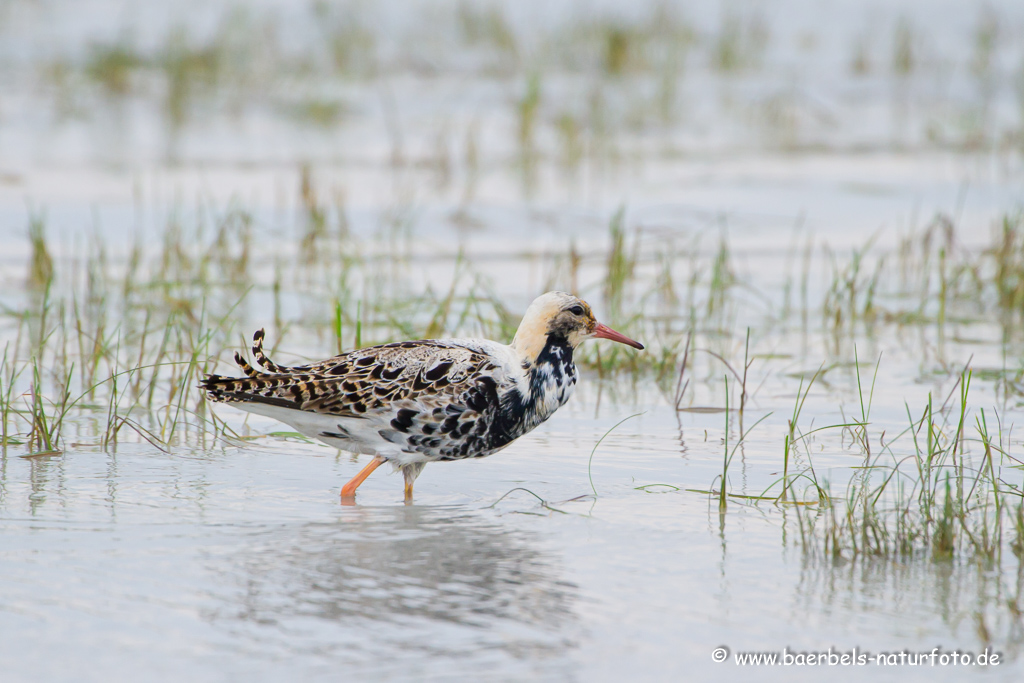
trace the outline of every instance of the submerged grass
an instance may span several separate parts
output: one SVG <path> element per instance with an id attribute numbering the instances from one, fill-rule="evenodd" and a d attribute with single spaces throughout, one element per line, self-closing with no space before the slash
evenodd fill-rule
<path id="1" fill-rule="evenodd" d="M 301 164 L 292 218 L 270 220 L 237 204 L 171 209 L 158 244 L 108 244 L 98 237 L 74 248 L 49 240 L 45 212 L 28 212 L 28 262 L 0 308 L 0 456 L 48 457 L 86 447 L 112 452 L 127 441 L 163 452 L 239 445 L 245 439 L 207 406 L 194 385 L 265 325 L 273 353 L 304 359 L 404 338 L 466 336 L 510 340 L 523 305 L 539 287 L 568 289 L 590 300 L 601 318 L 649 347 L 642 355 L 617 345 L 585 344 L 575 356 L 612 393 L 656 382 L 674 410 L 725 410 L 720 471 L 705 491 L 723 516 L 739 504 L 774 505 L 796 526 L 803 555 L 837 566 L 852 560 L 984 567 L 989 572 L 1024 560 L 1024 468 L 1011 435 L 1024 393 L 1024 214 L 1006 213 L 982 248 L 964 246 L 956 218 L 941 214 L 888 250 L 870 239 L 856 249 L 836 252 L 808 235 L 790 260 L 801 258 L 800 278 L 789 274 L 783 303 L 772 298 L 772 286 L 743 270 L 750 254 L 729 241 L 726 217 L 690 217 L 666 226 L 638 222 L 625 206 L 593 220 L 601 228 L 539 252 L 490 256 L 461 248 L 417 245 L 419 210 L 410 191 L 371 219 L 346 205 L 344 189 L 324 185 L 314 164 Z M 357 104 L 367 91 L 379 95 L 386 113 L 396 187 L 409 169 L 428 168 L 442 190 L 450 183 L 462 186 L 453 222 L 466 235 L 482 224 L 473 201 L 500 164 L 521 165 L 525 185 L 537 184 L 553 158 L 573 183 L 683 154 L 671 125 L 698 115 L 691 86 L 720 85 L 723 117 L 750 110 L 771 145 L 800 150 L 810 120 L 834 115 L 809 109 L 789 83 L 776 88 L 760 77 L 776 41 L 764 16 L 729 12 L 711 30 L 697 30 L 662 4 L 649 16 L 626 22 L 594 16 L 568 32 L 559 25 L 525 36 L 501 7 L 457 3 L 416 26 L 401 46 L 390 45 L 359 7 L 315 3 L 316 34 L 306 44 L 281 48 L 274 23 L 228 15 L 211 35 L 176 27 L 143 50 L 122 39 L 89 47 L 81 61 L 62 61 L 50 71 L 55 107 L 84 121 L 82 89 L 123 114 L 153 103 L 174 138 L 215 111 L 289 117 L 329 137 L 377 112 Z M 943 353 L 944 345 L 975 336 L 1002 353 L 1002 367 L 966 367 L 949 396 L 906 405 L 906 420 L 895 435 L 872 424 L 875 390 L 894 391 L 878 357 L 870 384 L 861 372 L 859 350 L 881 337 L 920 347 L 922 384 L 964 365 Z M 389 84 L 408 78 L 447 89 L 448 73 L 495 91 L 509 145 L 494 144 L 493 112 L 433 126 L 434 145 L 419 145 Z M 904 105 L 912 78 L 935 71 L 921 30 L 906 18 L 887 34 L 879 56 L 867 36 L 854 47 L 853 74 L 891 76 L 894 104 Z M 749 489 L 743 444 L 769 438 L 771 412 L 744 428 L 745 414 L 761 415 L 754 374 L 789 373 L 820 349 L 825 358 L 794 378 L 795 396 L 769 448 L 782 450 L 779 470 Z M 928 148 L 972 147 L 971 107 L 949 99 L 928 108 Z M 978 25 L 969 70 L 987 104 L 999 82 L 1001 55 L 994 14 Z M 820 415 L 838 392 L 830 379 L 853 368 L 854 410 L 822 426 Z M 978 144 L 1020 150 L 1021 126 L 990 118 Z M 852 467 L 825 469 L 820 450 L 851 455 Z M 971 387 L 992 386 L 999 408 L 981 407 Z M 777 336 L 785 347 L 751 355 L 753 339 Z M 750 77 L 765 81 L 753 107 L 744 106 Z M 592 462 L 602 442 L 623 420 L 593 444 L 587 476 L 596 498 Z M 494 285 L 509 270 L 516 272 L 513 294 Z M 942 59 L 938 81 L 964 66 Z M 676 492 L 683 487 L 663 482 L 636 487 Z M 964 134 L 942 133 L 951 119 Z"/>
<path id="2" fill-rule="evenodd" d="M 974 371 L 968 362 L 949 394 L 906 409 L 906 421 L 897 435 L 874 426 L 876 389 L 892 394 L 880 354 L 869 379 L 860 362 L 859 339 L 926 330 L 949 335 L 997 324 L 1003 357 L 1013 358 L 1024 342 L 1017 290 L 1024 277 L 1024 222 L 1015 214 L 999 222 L 989 245 L 972 251 L 959 244 L 953 223 L 939 220 L 889 253 L 869 244 L 848 254 L 807 249 L 804 280 L 821 275 L 820 286 L 804 285 L 800 304 L 777 307 L 741 268 L 731 246 L 721 233 L 709 246 L 631 224 L 624 208 L 609 216 L 604 244 L 567 241 L 562 251 L 509 255 L 501 266 L 543 271 L 545 286 L 573 288 L 624 332 L 647 343 L 647 352 L 635 353 L 615 345 L 587 344 L 578 348 L 577 363 L 621 388 L 656 382 L 675 411 L 707 409 L 698 399 L 725 406 L 720 471 L 703 493 L 718 506 L 721 525 L 737 505 L 779 506 L 806 556 L 837 564 L 864 558 L 997 568 L 1024 561 L 1024 464 L 1012 449 L 1010 423 L 1024 398 L 1020 364 Z M 380 230 L 367 238 L 349 231 L 343 205 L 327 208 L 309 171 L 301 173 L 293 238 L 269 253 L 259 245 L 269 227 L 238 206 L 172 213 L 159 243 L 117 250 L 99 240 L 71 253 L 54 251 L 41 216 L 31 216 L 29 274 L 21 291 L 0 312 L 0 453 L 43 459 L 85 447 L 112 452 L 128 441 L 158 452 L 240 446 L 245 432 L 210 411 L 196 387 L 199 376 L 247 345 L 252 329 L 266 326 L 274 355 L 291 348 L 299 361 L 371 344 L 417 337 L 476 336 L 510 341 L 523 301 L 509 302 L 495 290 L 489 262 L 464 249 L 429 253 L 411 248 L 412 221 L 401 207 L 390 211 Z M 757 388 L 780 358 L 797 386 L 792 406 L 776 433 L 782 450 L 779 468 L 750 489 L 743 445 L 769 438 L 773 413 L 760 410 Z M 810 354 L 756 352 L 758 338 L 818 327 L 827 358 L 815 370 L 793 373 L 790 366 Z M 819 394 L 836 390 L 832 377 L 843 372 L 855 393 L 852 414 L 821 427 Z M 1004 401 L 999 410 L 972 406 L 971 391 L 986 381 Z M 816 462 L 823 447 L 855 457 L 856 466 L 824 470 Z M 922 361 L 923 372 L 953 375 L 949 360 Z M 594 497 L 593 459 L 604 439 L 622 420 L 592 446 L 587 473 Z M 641 492 L 682 490 L 675 482 L 639 486 Z M 739 317 L 759 321 L 739 334 Z"/>
<path id="3" fill-rule="evenodd" d="M 445 287 L 402 274 L 408 268 L 411 231 L 402 211 L 372 240 L 351 235 L 343 201 L 332 210 L 321 202 L 311 171 L 301 172 L 297 247 L 291 252 L 261 252 L 257 235 L 266 229 L 238 205 L 219 211 L 203 206 L 187 228 L 180 211 L 171 212 L 160 245 L 146 250 L 136 244 L 113 259 L 99 238 L 81 253 L 55 258 L 47 241 L 44 216 L 34 213 L 29 219 L 31 255 L 24 306 L 3 312 L 8 328 L 0 394 L 3 439 L 54 445 L 67 416 L 69 392 L 83 393 L 90 405 L 103 405 L 118 425 L 124 407 L 148 414 L 146 428 L 169 444 L 179 434 L 178 421 L 206 415 L 205 405 L 190 385 L 250 332 L 234 326 L 239 314 L 257 300 L 268 313 L 255 315 L 251 327 L 274 325 L 267 341 L 283 346 L 298 331 L 317 341 L 305 349 L 314 354 L 413 337 L 474 336 L 510 340 L 518 317 L 495 291 L 483 267 L 462 250 L 438 253 L 423 267 L 445 273 Z M 905 240 L 895 253 L 880 252 L 869 243 L 846 258 L 824 249 L 832 279 L 820 306 L 804 293 L 802 306 L 766 309 L 763 297 L 745 295 L 759 288 L 736 269 L 725 235 L 708 251 L 693 239 L 682 242 L 629 224 L 624 207 L 612 214 L 606 246 L 582 250 L 570 239 L 564 251 L 522 257 L 551 265 L 550 287 L 574 288 L 619 329 L 646 342 L 649 351 L 638 354 L 617 345 L 583 345 L 576 361 L 603 376 L 652 374 L 678 410 L 697 387 L 681 378 L 693 347 L 712 363 L 724 363 L 738 384 L 739 426 L 750 399 L 750 329 L 746 331 L 742 370 L 726 361 L 737 338 L 731 332 L 740 313 L 767 315 L 773 324 L 807 329 L 809 311 L 820 310 L 821 329 L 835 338 L 833 366 L 845 353 L 846 339 L 863 328 L 876 335 L 882 325 L 946 325 L 949 319 L 964 320 L 968 307 L 977 320 L 999 319 L 1008 345 L 1024 334 L 1020 312 L 1024 278 L 1024 222 L 1018 214 L 1003 218 L 990 246 L 973 252 L 958 245 L 952 224 L 944 220 Z M 793 492 L 792 458 L 811 433 L 797 427 L 809 391 L 825 370 L 824 364 L 798 392 L 785 443 L 781 494 L 784 499 Z M 842 426 L 871 458 L 867 428 L 878 365 L 869 392 L 856 375 L 861 396 L 859 417 Z M 1007 396 L 1024 393 L 1014 367 L 997 377 Z M 22 396 L 32 396 L 28 412 L 17 404 Z M 300 311 L 283 301 L 308 301 Z M 199 435 L 210 424 L 197 421 Z"/>
<path id="4" fill-rule="evenodd" d="M 802 377 L 787 428 L 783 434 L 782 476 L 758 495 L 729 490 L 729 472 L 733 457 L 752 429 L 771 415 L 767 414 L 745 432 L 741 427 L 735 440 L 729 376 L 725 377 L 725 417 L 722 468 L 708 490 L 686 489 L 715 499 L 721 515 L 731 499 L 755 505 L 773 504 L 784 509 L 795 508 L 799 544 L 805 554 L 840 563 L 863 557 L 964 564 L 973 562 L 989 568 L 1000 568 L 1006 556 L 1024 562 L 1024 460 L 1011 453 L 1009 436 L 998 413 L 970 407 L 971 369 L 961 372 L 950 396 L 959 399 L 937 408 L 930 395 L 926 404 L 916 414 L 907 406 L 907 426 L 895 436 L 874 429 L 870 420 L 871 404 L 880 361 L 869 389 L 861 380 L 859 365 L 855 370 L 861 414 L 858 419 L 804 430 L 798 426 L 812 388 L 824 372 L 820 367 L 805 385 Z M 811 444 L 827 434 L 839 435 L 860 457 L 860 464 L 845 469 L 837 481 L 839 491 L 816 471 Z"/>
<path id="5" fill-rule="evenodd" d="M 317 3 L 283 17 L 269 10 L 227 8 L 213 28 L 176 23 L 141 46 L 130 41 L 130 24 L 103 41 L 72 49 L 44 69 L 53 91 L 53 109 L 66 115 L 94 98 L 120 108 L 129 98 L 152 102 L 162 112 L 173 157 L 176 140 L 187 125 L 205 123 L 207 111 L 228 111 L 232 121 L 245 112 L 271 113 L 291 124 L 305 124 L 330 134 L 367 114 L 358 107 L 349 108 L 337 91 L 366 85 L 366 97 L 374 98 L 394 80 L 452 74 L 488 85 L 526 84 L 522 94 L 508 99 L 519 126 L 510 127 L 522 153 L 519 160 L 533 164 L 543 153 L 542 136 L 563 137 L 567 172 L 574 173 L 581 157 L 598 165 L 620 157 L 621 149 L 649 133 L 657 140 L 666 127 L 686 117 L 684 89 L 692 71 L 702 89 L 705 77 L 720 83 L 734 100 L 733 83 L 745 77 L 761 83 L 746 107 L 724 102 L 719 111 L 760 135 L 767 131 L 769 147 L 818 149 L 821 136 L 803 133 L 804 123 L 833 118 L 796 95 L 790 79 L 765 78 L 763 74 L 793 67 L 776 61 L 770 18 L 763 8 L 728 7 L 715 24 L 697 28 L 676 8 L 661 2 L 648 3 L 626 18 L 619 13 L 596 10 L 567 13 L 564 20 L 525 25 L 500 4 L 428 3 L 419 9 L 398 43 L 372 5 Z M 829 60 L 808 59 L 794 78 L 818 82 L 822 70 L 836 80 L 863 77 L 877 60 L 897 87 L 891 87 L 893 103 L 907 110 L 905 81 L 924 72 L 941 77 L 951 69 L 979 91 L 978 103 L 951 96 L 920 107 L 922 146 L 1019 148 L 1021 125 L 1011 118 L 986 116 L 994 93 L 1012 86 L 995 66 L 1010 59 L 1011 41 L 999 39 L 1000 13 L 987 9 L 978 27 L 962 36 L 967 48 L 961 64 L 929 58 L 921 52 L 927 37 L 906 17 L 895 20 L 886 57 L 869 55 L 872 43 L 865 35 L 857 41 L 851 74 L 839 65 L 837 73 L 829 74 Z M 570 98 L 541 97 L 540 84 L 572 82 Z M 785 39 L 801 50 L 811 49 L 821 36 L 802 33 Z M 284 42 L 281 36 L 304 31 L 306 40 Z M 873 28 L 879 19 L 865 15 L 865 22 Z"/>
<path id="6" fill-rule="evenodd" d="M 1001 428 L 994 436 L 989 430 L 987 413 L 982 408 L 974 417 L 977 438 L 970 438 L 965 431 L 972 411 L 968 403 L 972 373 L 966 369 L 957 380 L 959 400 L 956 410 L 937 410 L 930 397 L 917 419 L 907 405 L 908 426 L 894 437 L 869 432 L 870 394 L 859 421 L 821 427 L 800 437 L 803 441 L 813 433 L 828 430 L 850 432 L 864 459 L 846 482 L 842 495 L 831 493 L 829 482 L 820 480 L 814 469 L 809 448 L 805 451 L 804 470 L 792 476 L 789 471 L 796 422 L 811 387 L 799 394 L 785 442 L 784 473 L 777 502 L 785 504 L 794 502 L 788 494 L 795 479 L 805 478 L 814 494 L 809 498 L 797 492 L 801 544 L 806 552 L 828 556 L 836 560 L 861 556 L 913 558 L 918 557 L 941 561 L 965 561 L 973 559 L 989 563 L 999 562 L 1003 552 L 1020 546 L 1020 535 L 1005 536 L 1004 528 L 1018 529 L 1014 517 L 1024 497 L 1024 489 L 1006 476 L 1021 471 L 1024 463 L 1009 452 L 1007 439 Z M 877 441 L 882 448 L 873 455 L 869 445 Z M 972 453 L 972 445 L 981 451 Z"/>
<path id="7" fill-rule="evenodd" d="M 821 249 L 828 267 L 804 270 L 832 274 L 820 303 L 804 292 L 801 305 L 774 309 L 739 270 L 724 234 L 708 249 L 630 224 L 624 207 L 611 216 L 606 244 L 583 249 L 570 240 L 560 252 L 521 255 L 523 264 L 539 262 L 551 271 L 550 286 L 573 286 L 624 331 L 649 345 L 645 354 L 594 344 L 579 348 L 576 361 L 604 377 L 653 378 L 676 410 L 684 410 L 696 391 L 724 392 L 726 409 L 721 473 L 711 487 L 723 513 L 730 499 L 796 505 L 804 549 L 830 557 L 911 556 L 946 561 L 970 557 L 993 561 L 1024 546 L 1021 506 L 1024 487 L 1012 478 L 1020 470 L 998 412 L 971 410 L 968 399 L 974 373 L 966 368 L 959 380 L 959 411 L 953 395 L 937 407 L 930 399 L 896 436 L 872 430 L 872 403 L 881 372 L 878 359 L 870 383 L 862 375 L 857 344 L 847 351 L 845 338 L 891 326 L 939 326 L 998 320 L 1007 349 L 1024 344 L 1020 304 L 1024 278 L 1024 220 L 1009 214 L 997 225 L 990 246 L 972 251 L 960 245 L 952 221 L 936 220 L 921 234 L 907 237 L 895 252 L 882 252 L 870 243 L 845 256 Z M 270 255 L 257 247 L 263 226 L 237 205 L 221 211 L 202 206 L 188 222 L 180 210 L 170 214 L 162 242 L 148 249 L 136 245 L 115 254 L 100 240 L 72 254 L 53 255 L 41 213 L 29 217 L 30 254 L 21 306 L 4 309 L 5 348 L 0 365 L 0 445 L 34 454 L 52 454 L 67 448 L 66 429 L 84 416 L 102 416 L 92 442 L 110 451 L 127 437 L 163 450 L 237 443 L 237 434 L 210 412 L 195 387 L 197 379 L 247 340 L 250 327 L 274 325 L 267 340 L 284 349 L 301 336 L 313 340 L 297 350 L 315 355 L 410 337 L 477 336 L 510 340 L 518 317 L 495 291 L 485 266 L 461 249 L 423 258 L 423 279 L 409 276 L 412 228 L 408 212 L 395 208 L 374 238 L 357 238 L 349 229 L 342 202 L 333 210 L 322 204 L 311 171 L 301 172 L 295 244 Z M 801 378 L 782 438 L 781 474 L 760 496 L 733 490 L 729 479 L 734 456 L 767 414 L 746 429 L 743 423 L 753 398 L 751 333 L 732 335 L 738 315 L 760 310 L 772 324 L 807 330 L 811 313 L 817 310 L 823 335 L 837 339 L 828 361 Z M 811 394 L 831 371 L 852 366 L 857 395 L 855 416 L 827 426 L 803 426 Z M 827 481 L 815 467 L 810 445 L 830 433 L 860 457 L 848 480 Z M 1007 400 L 1024 395 L 1019 367 L 986 374 Z M 250 324 L 244 311 L 257 302 L 259 310 Z M 729 360 L 742 346 L 742 367 Z"/>

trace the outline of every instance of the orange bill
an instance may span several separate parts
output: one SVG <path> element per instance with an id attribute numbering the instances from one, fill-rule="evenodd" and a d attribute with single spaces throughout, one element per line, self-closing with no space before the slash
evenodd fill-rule
<path id="1" fill-rule="evenodd" d="M 594 337 L 607 339 L 628 345 L 641 350 L 645 348 L 642 344 L 625 336 L 601 323 L 597 323 L 593 333 Z"/>

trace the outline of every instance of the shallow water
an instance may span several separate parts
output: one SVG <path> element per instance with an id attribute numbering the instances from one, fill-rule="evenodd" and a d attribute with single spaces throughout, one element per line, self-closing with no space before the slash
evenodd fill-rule
<path id="1" fill-rule="evenodd" d="M 659 680 L 750 679 L 1019 680 L 1024 672 L 1021 565 L 1007 546 L 993 562 L 900 555 L 835 557 L 802 538 L 810 518 L 778 497 L 789 418 L 812 376 L 820 369 L 799 421 L 801 432 L 852 421 L 869 394 L 871 453 L 906 459 L 915 447 L 905 428 L 931 401 L 945 409 L 939 437 L 953 434 L 961 369 L 971 367 L 966 466 L 984 466 L 973 424 L 983 410 L 1010 456 L 999 461 L 1007 492 L 1020 481 L 1023 335 L 1020 320 L 970 283 L 994 278 L 985 251 L 1024 202 L 1022 13 L 1020 3 L 828 3 L 668 5 L 694 40 L 680 66 L 662 60 L 655 4 L 608 2 L 595 13 L 560 3 L 517 3 L 504 18 L 519 43 L 513 60 L 497 37 L 460 43 L 458 18 L 446 3 L 412 2 L 395 11 L 348 4 L 337 15 L 374 30 L 376 67 L 332 71 L 315 9 L 262 1 L 241 18 L 219 2 L 165 6 L 101 1 L 73 10 L 60 3 L 0 3 L 0 242 L 0 343 L 30 358 L 47 294 L 26 275 L 28 221 L 42 220 L 57 275 L 49 295 L 64 320 L 79 301 L 90 325 L 104 312 L 105 363 L 124 373 L 143 355 L 118 335 L 141 324 L 117 317 L 123 300 L 218 333 L 209 346 L 191 344 L 220 373 L 260 326 L 281 362 L 323 357 L 356 343 L 351 308 L 375 300 L 360 337 L 424 333 L 445 290 L 457 293 L 454 320 L 480 290 L 515 316 L 544 289 L 577 287 L 599 314 L 650 344 L 646 359 L 679 351 L 693 330 L 685 393 L 675 400 L 676 366 L 597 372 L 593 347 L 577 395 L 546 424 L 490 459 L 429 465 L 417 481 L 414 505 L 402 505 L 401 478 L 380 470 L 360 487 L 357 506 L 339 506 L 338 491 L 367 461 L 284 434 L 280 424 L 223 407 L 214 409 L 242 438 L 219 438 L 194 414 L 159 448 L 178 400 L 165 373 L 156 400 L 121 411 L 134 420 L 105 448 L 110 385 L 68 413 L 59 455 L 36 455 L 20 440 L 0 454 L 0 678 L 4 681 L 122 680 Z M 173 123 L 160 53 L 181 26 L 198 51 L 227 18 L 264 41 L 212 89 L 197 75 L 182 120 Z M 876 653 L 996 650 L 1003 660 L 978 675 L 959 666 L 740 666 L 711 659 L 719 645 L 735 653 L 768 651 Z M 840 500 L 866 460 L 852 430 L 828 429 L 802 440 L 788 474 L 801 473 L 790 496 L 815 510 L 811 475 Z M 96 45 L 122 42 L 141 54 L 128 92 L 113 95 L 86 73 Z M 601 72 L 602 22 L 624 22 L 653 43 L 622 75 Z M 744 35 L 768 31 L 763 55 L 733 72 L 714 67 L 715 51 L 733 18 Z M 245 251 L 243 277 L 202 256 L 215 238 L 213 225 L 237 208 L 251 221 L 249 235 L 210 253 Z M 636 267 L 617 305 L 607 284 L 618 209 Z M 524 143 L 520 115 L 532 76 L 543 84 L 535 133 Z M 916 67 L 899 76 L 890 64 L 902 21 L 910 28 Z M 1002 19 L 988 72 L 976 65 L 988 9 Z M 24 438 L 31 395 L 29 370 L 16 379 L 14 424 Z M 303 260 L 302 244 L 321 208 L 329 231 L 313 264 Z M 740 370 L 750 333 L 749 402 L 737 413 L 738 384 L 715 353 Z M 330 126 L 296 119 L 295 108 L 309 102 L 341 105 Z M 82 335 L 65 325 L 75 391 L 84 360 Z M 52 347 L 42 352 L 51 399 L 65 370 Z M 138 292 L 120 292 L 134 245 L 142 250 Z M 180 282 L 163 282 L 158 262 L 181 250 Z M 472 334 L 500 330 L 489 310 L 458 328 Z M 725 514 L 717 506 L 725 451 L 733 449 Z M 849 276 L 854 315 L 828 297 Z M 652 115 L 666 77 L 673 82 L 667 119 Z M 712 284 L 721 244 L 728 245 L 726 285 Z M 851 76 L 849 63 L 863 40 L 870 68 Z M 333 337 L 335 305 L 347 307 L 342 340 Z M 572 161 L 572 121 L 581 125 L 579 159 Z M 870 314 L 864 306 L 873 273 L 880 285 Z M 89 309 L 96 291 L 114 303 Z M 281 71 L 257 78 L 276 59 Z"/>
<path id="2" fill-rule="evenodd" d="M 587 463 L 592 442 L 634 405 L 596 405 L 592 389 L 542 428 L 498 456 L 481 461 L 431 465 L 418 480 L 415 505 L 403 506 L 400 478 L 377 473 L 362 486 L 356 507 L 338 506 L 337 487 L 362 465 L 323 446 L 269 440 L 254 447 L 169 455 L 128 445 L 113 453 L 76 451 L 57 458 L 7 458 L 3 479 L 2 611 L 4 636 L 0 662 L 9 680 L 108 680 L 132 671 L 151 680 L 279 680 L 283 676 L 317 680 L 343 675 L 366 679 L 472 678 L 570 680 L 736 675 L 736 665 L 713 663 L 711 649 L 820 651 L 981 650 L 983 627 L 1009 662 L 986 673 L 996 680 L 1015 680 L 1021 674 L 1016 627 L 996 604 L 1008 585 L 994 573 L 970 566 L 864 559 L 836 564 L 793 547 L 797 524 L 784 507 L 733 505 L 723 520 L 705 496 L 646 484 L 704 488 L 715 474 L 721 434 L 700 435 L 710 416 L 698 414 L 680 428 L 664 405 L 643 404 L 647 414 L 623 424 L 597 449 L 591 466 L 598 497 L 590 495 Z M 871 670 L 883 679 L 962 680 L 962 668 Z M 754 444 L 736 466 L 740 480 L 756 489 L 770 458 Z M 793 668 L 759 668 L 758 679 L 791 679 Z M 858 681 L 864 671 L 831 667 L 827 675 Z M 549 501 L 546 508 L 520 486 Z"/>

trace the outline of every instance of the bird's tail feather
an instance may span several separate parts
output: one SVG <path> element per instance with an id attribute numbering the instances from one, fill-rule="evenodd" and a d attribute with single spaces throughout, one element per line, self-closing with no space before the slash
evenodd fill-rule
<path id="1" fill-rule="evenodd" d="M 274 374 L 281 374 L 295 371 L 299 368 L 279 365 L 269 359 L 265 354 L 263 348 L 263 343 L 265 335 L 265 331 L 262 327 L 253 334 L 253 341 L 252 352 L 258 364 L 267 371 Z M 240 358 L 236 352 L 236 361 L 244 370 L 247 365 Z"/>
<path id="2" fill-rule="evenodd" d="M 234 360 L 247 377 L 226 377 L 215 374 L 208 374 L 200 382 L 200 386 L 211 400 L 232 402 L 243 401 L 255 401 L 279 404 L 285 404 L 293 408 L 297 400 L 289 397 L 275 396 L 275 389 L 289 382 L 288 374 L 302 371 L 301 367 L 282 366 L 271 361 L 264 352 L 263 347 L 265 332 L 262 328 L 254 333 L 252 351 L 258 365 L 267 372 L 262 372 L 253 366 L 237 351 L 234 356 Z"/>

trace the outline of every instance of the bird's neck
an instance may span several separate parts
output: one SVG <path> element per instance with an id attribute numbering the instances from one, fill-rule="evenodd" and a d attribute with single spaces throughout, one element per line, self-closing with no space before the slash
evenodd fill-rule
<path id="1" fill-rule="evenodd" d="M 541 422 L 569 399 L 576 381 L 576 370 L 573 360 L 573 348 L 563 336 L 548 335 L 546 343 L 528 368 L 529 392 L 525 398 L 527 403 L 531 405 Z"/>
<path id="2" fill-rule="evenodd" d="M 543 345 L 532 360 L 531 372 L 535 372 L 539 368 L 546 365 L 557 366 L 572 365 L 573 357 L 573 348 L 564 336 L 547 334 Z"/>
<path id="3" fill-rule="evenodd" d="M 517 386 L 503 398 L 501 408 L 493 427 L 492 446 L 501 447 L 547 420 L 571 396 L 576 384 L 576 369 L 572 359 L 573 348 L 564 337 L 548 335 L 536 355 L 529 357 L 519 353 L 523 375 Z M 513 342 L 513 349 L 518 350 Z"/>
<path id="4" fill-rule="evenodd" d="M 549 336 L 546 323 L 532 317 L 528 317 L 523 320 L 517 330 L 511 346 L 523 362 L 535 363 L 549 341 Z"/>

